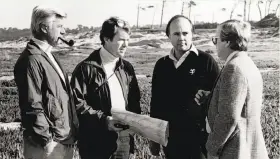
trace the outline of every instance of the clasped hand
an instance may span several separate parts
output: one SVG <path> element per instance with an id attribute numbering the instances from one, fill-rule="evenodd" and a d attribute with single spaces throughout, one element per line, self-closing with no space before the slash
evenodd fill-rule
<path id="1" fill-rule="evenodd" d="M 208 98 L 210 94 L 210 91 L 200 90 L 199 89 L 195 96 L 195 99 L 194 99 L 198 105 L 200 105 L 204 103 Z"/>
<path id="2" fill-rule="evenodd" d="M 108 116 L 107 119 L 108 130 L 118 132 L 128 129 L 129 129 L 129 126 L 124 124 L 125 123 L 119 122 L 121 121 L 115 120 L 112 116 Z"/>

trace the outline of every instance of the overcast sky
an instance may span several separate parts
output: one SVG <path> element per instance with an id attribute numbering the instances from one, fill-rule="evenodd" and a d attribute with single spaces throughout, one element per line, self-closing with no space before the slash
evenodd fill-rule
<path id="1" fill-rule="evenodd" d="M 78 24 L 86 26 L 95 26 L 93 27 L 101 26 L 103 21 L 111 16 L 118 16 L 128 21 L 131 26 L 137 24 L 137 11 L 138 5 L 143 8 L 152 5 L 155 7 L 139 11 L 139 25 L 142 26 L 148 24 L 160 24 L 162 5 L 162 0 L 1 0 L 0 11 L 0 28 L 6 27 L 29 28 L 31 19 L 31 14 L 32 10 L 36 5 L 43 4 L 50 4 L 64 10 L 68 15 L 65 26 L 71 28 L 76 28 Z M 232 8 L 236 0 L 194 0 L 196 4 L 191 10 L 191 21 L 219 22 L 218 23 L 229 19 Z M 166 0 L 165 6 L 164 8 L 163 23 L 167 23 L 171 17 L 177 14 L 181 14 L 182 6 L 182 0 Z M 257 0 L 252 0 L 251 11 L 251 20 L 259 20 L 260 18 L 259 12 L 257 6 Z M 243 15 L 243 11 L 244 5 L 243 0 L 241 0 L 235 11 L 234 17 L 241 18 L 236 15 L 240 14 Z M 274 0 L 271 5 L 271 12 L 276 9 L 277 6 L 280 2 L 280 0 Z M 184 14 L 188 16 L 189 7 L 188 9 L 187 3 L 184 8 Z M 265 4 L 261 4 L 262 11 L 262 15 L 264 15 L 264 10 Z M 226 10 L 222 12 L 222 8 L 226 8 Z M 277 12 L 279 16 L 280 7 Z"/>

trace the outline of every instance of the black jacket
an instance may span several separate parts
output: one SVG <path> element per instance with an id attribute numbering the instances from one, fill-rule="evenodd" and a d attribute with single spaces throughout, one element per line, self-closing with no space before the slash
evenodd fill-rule
<path id="1" fill-rule="evenodd" d="M 117 137 L 117 133 L 107 130 L 106 117 L 111 115 L 111 103 L 109 86 L 106 79 L 107 78 L 103 68 L 100 56 L 100 49 L 94 51 L 91 55 L 79 64 L 75 69 L 72 75 L 71 83 L 72 89 L 73 87 L 74 96 L 78 118 L 80 122 L 80 135 L 78 141 L 80 146 L 84 146 L 89 145 L 92 152 L 97 156 L 105 154 L 111 154 L 115 151 L 117 147 L 116 143 Z M 115 73 L 120 82 L 123 91 L 124 97 L 126 104 L 126 110 L 136 113 L 141 114 L 140 101 L 140 92 L 134 70 L 132 65 L 128 62 L 120 58 L 116 65 Z M 130 151 L 133 152 L 134 143 L 131 139 L 131 147 Z"/>

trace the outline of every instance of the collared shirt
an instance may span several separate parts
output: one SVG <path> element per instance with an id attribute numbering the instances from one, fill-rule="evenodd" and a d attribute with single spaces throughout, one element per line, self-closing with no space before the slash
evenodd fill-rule
<path id="1" fill-rule="evenodd" d="M 171 50 L 169 56 L 170 59 L 173 60 L 174 65 L 176 69 L 182 64 L 187 57 L 191 51 L 194 52 L 198 57 L 198 51 L 194 45 L 192 44 L 191 48 L 189 49 L 191 50 L 189 50 L 181 56 L 179 60 L 177 60 L 175 56 L 175 51 L 173 47 Z"/>
<path id="2" fill-rule="evenodd" d="M 114 72 L 116 65 L 117 61 L 118 63 L 119 58 L 114 56 L 110 53 L 103 47 L 100 50 L 100 54 L 103 67 L 105 72 L 108 79 L 108 83 L 110 92 L 111 102 L 112 108 L 115 108 L 125 110 L 125 100 L 123 95 L 123 91 L 120 83 L 117 77 L 114 73 Z"/>
<path id="3" fill-rule="evenodd" d="M 40 48 L 40 49 L 44 51 L 50 59 L 53 64 L 58 72 L 60 77 L 62 78 L 65 83 L 65 78 L 61 69 L 51 53 L 51 51 L 53 47 L 47 43 L 42 41 L 35 38 L 33 38 L 33 40 Z"/>

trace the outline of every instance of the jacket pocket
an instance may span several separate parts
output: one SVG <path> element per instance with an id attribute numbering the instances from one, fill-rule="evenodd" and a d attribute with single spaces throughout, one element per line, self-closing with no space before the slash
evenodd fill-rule
<path id="1" fill-rule="evenodd" d="M 61 104 L 58 99 L 57 99 L 51 95 L 50 94 L 46 95 L 48 96 L 48 108 L 49 116 L 52 121 L 54 121 L 61 117 L 61 116 L 63 112 L 62 107 L 61 109 Z"/>

